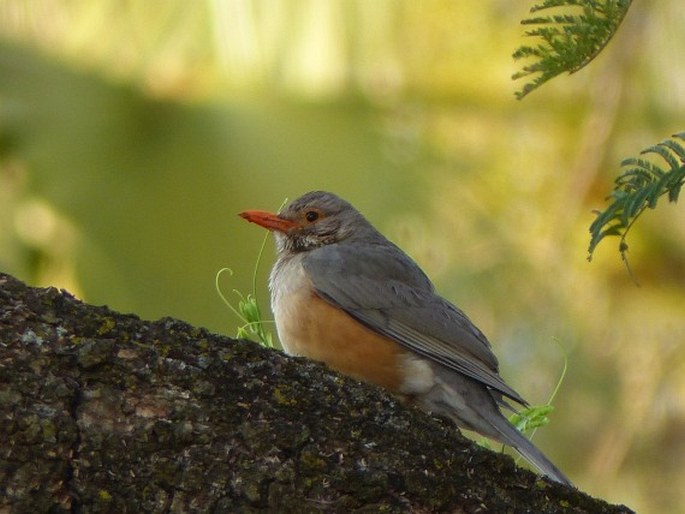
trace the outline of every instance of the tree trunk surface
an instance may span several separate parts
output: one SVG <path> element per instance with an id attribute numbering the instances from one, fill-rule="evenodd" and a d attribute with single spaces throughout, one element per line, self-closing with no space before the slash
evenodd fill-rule
<path id="1" fill-rule="evenodd" d="M 9 275 L 0 274 L 0 513 L 82 512 L 87 513 L 267 512 L 290 513 L 324 512 L 581 513 L 629 513 L 629 508 L 609 504 L 541 478 L 516 466 L 510 457 L 483 449 L 463 437 L 453 425 L 408 407 L 380 389 L 343 377 L 316 363 L 263 348 L 254 343 L 216 335 L 171 318 L 151 322 L 78 301 L 65 291 L 29 287 Z"/>

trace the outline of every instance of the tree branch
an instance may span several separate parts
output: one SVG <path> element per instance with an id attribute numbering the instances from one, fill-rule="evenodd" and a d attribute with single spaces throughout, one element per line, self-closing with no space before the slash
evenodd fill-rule
<path id="1" fill-rule="evenodd" d="M 150 322 L 79 302 L 63 290 L 29 288 L 9 275 L 0 276 L 0 512 L 248 512 L 375 511 L 398 512 L 453 512 L 626 513 L 630 511 L 545 480 L 516 466 L 509 457 L 480 448 L 462 437 L 452 425 L 405 406 L 381 390 L 341 376 L 316 363 L 264 349 L 253 343 L 228 339 L 170 318 Z"/>

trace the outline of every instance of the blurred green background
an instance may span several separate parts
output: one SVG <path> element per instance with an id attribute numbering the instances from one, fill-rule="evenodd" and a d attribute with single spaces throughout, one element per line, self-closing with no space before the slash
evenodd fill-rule
<path id="1" fill-rule="evenodd" d="M 685 209 L 665 204 L 641 219 L 629 238 L 631 264 L 641 287 L 631 281 L 612 239 L 601 244 L 591 264 L 585 260 L 593 209 L 602 208 L 621 159 L 684 128 L 685 100 L 685 15 L 680 0 L 635 3 L 615 39 L 588 69 L 553 81 L 518 103 L 510 77 L 519 67 L 509 56 L 524 41 L 520 24 L 533 3 L 507 1 L 291 0 L 234 1 L 0 0 L 0 268 L 32 284 L 65 287 L 87 301 L 150 318 L 171 315 L 231 336 L 239 323 L 217 297 L 214 287 L 215 272 L 228 265 L 235 275 L 221 277 L 222 289 L 250 292 L 252 269 L 264 232 L 235 216 L 244 208 L 277 209 L 283 200 L 313 189 L 332 190 L 350 201 L 422 265 L 444 295 L 463 308 L 492 340 L 505 378 L 533 403 L 545 403 L 562 370 L 564 347 L 570 366 L 550 426 L 536 434 L 536 442 L 585 491 L 643 512 L 685 512 L 685 227 Z M 260 303 L 268 313 L 266 278 L 274 252 L 270 243 L 258 279 Z"/>

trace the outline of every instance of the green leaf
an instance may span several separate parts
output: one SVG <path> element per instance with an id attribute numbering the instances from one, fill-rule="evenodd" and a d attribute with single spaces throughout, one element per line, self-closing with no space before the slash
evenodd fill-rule
<path id="1" fill-rule="evenodd" d="M 239 291 L 234 289 L 233 292 L 239 297 L 237 309 L 223 294 L 219 284 L 219 277 L 224 271 L 228 271 L 231 276 L 234 274 L 230 268 L 223 268 L 216 274 L 215 281 L 215 286 L 218 293 L 224 303 L 243 323 L 237 330 L 237 338 L 256 340 L 260 344 L 268 348 L 275 348 L 274 341 L 272 334 L 264 326 L 269 323 L 274 323 L 273 320 L 267 320 L 263 319 L 259 305 L 256 292 L 257 288 L 257 275 L 266 244 L 270 234 L 267 232 L 264 237 L 256 259 L 252 277 L 252 292 L 245 295 Z M 282 203 L 278 210 L 280 211 L 287 202 L 287 197 Z"/>
<path id="2" fill-rule="evenodd" d="M 667 195 L 669 202 L 676 202 L 685 181 L 685 147 L 682 143 L 685 139 L 685 132 L 681 132 L 669 139 L 651 146 L 642 151 L 640 155 L 651 154 L 663 162 L 657 162 L 641 157 L 629 157 L 620 162 L 625 171 L 614 181 L 614 189 L 608 196 L 611 202 L 604 211 L 599 212 L 589 228 L 591 236 L 588 252 L 589 261 L 596 247 L 606 236 L 620 235 L 619 249 L 625 262 L 627 246 L 625 240 L 628 232 L 638 218 L 647 208 L 655 209 L 661 196 Z M 669 166 L 664 168 L 663 163 Z"/>
<path id="3" fill-rule="evenodd" d="M 672 140 L 666 140 L 661 143 L 661 145 L 667 148 L 672 152 L 680 159 L 680 163 L 676 162 L 675 161 L 675 166 L 671 166 L 677 168 L 681 162 L 682 163 L 685 163 L 685 149 L 680 145 Z M 673 137 L 678 137 L 681 139 L 685 139 L 682 135 L 676 135 Z"/>
<path id="4" fill-rule="evenodd" d="M 535 16 L 521 21 L 523 25 L 534 28 L 525 32 L 525 36 L 542 39 L 536 46 L 523 45 L 513 53 L 514 60 L 535 58 L 534 62 L 524 65 L 522 70 L 511 76 L 515 80 L 526 77 L 533 77 L 515 94 L 519 100 L 547 81 L 564 72 L 573 73 L 581 69 L 594 59 L 608 43 L 618 29 L 630 6 L 632 0 L 545 0 L 539 5 L 534 5 L 530 10 L 531 14 L 552 10 L 564 10 L 541 16 Z"/>
<path id="5" fill-rule="evenodd" d="M 526 432 L 545 426 L 550 423 L 549 415 L 555 408 L 551 405 L 547 404 L 545 405 L 531 406 L 521 410 L 510 416 L 509 421 L 521 432 Z"/>
<path id="6" fill-rule="evenodd" d="M 667 145 L 663 143 L 658 144 L 650 147 L 642 151 L 643 154 L 652 153 L 656 154 L 662 157 L 669 165 L 670 169 L 675 169 L 679 167 L 680 163 L 677 157 L 672 154 Z"/>

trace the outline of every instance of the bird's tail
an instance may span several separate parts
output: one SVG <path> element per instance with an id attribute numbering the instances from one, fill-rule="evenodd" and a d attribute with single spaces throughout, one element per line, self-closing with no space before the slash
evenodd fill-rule
<path id="1" fill-rule="evenodd" d="M 513 447 L 542 473 L 550 479 L 569 486 L 573 485 L 567 477 L 531 442 L 509 422 L 500 410 L 498 403 L 502 403 L 499 393 L 492 391 L 476 380 L 436 364 L 432 367 L 435 374 L 435 386 L 429 391 L 418 397 L 422 407 L 426 410 L 449 417 L 459 426 L 469 429 Z"/>
<path id="2" fill-rule="evenodd" d="M 569 479 L 528 439 L 504 418 L 501 414 L 500 419 L 491 424 L 500 436 L 498 439 L 510 446 L 514 448 L 543 474 L 549 478 L 555 481 L 569 486 L 573 486 Z"/>
<path id="3" fill-rule="evenodd" d="M 445 415 L 454 420 L 459 426 L 476 431 L 485 436 L 499 441 L 514 448 L 543 474 L 552 480 L 570 486 L 574 484 L 531 442 L 509 422 L 500 410 L 497 402 L 499 398 L 498 394 L 488 389 L 480 383 L 470 378 L 442 367 L 434 366 L 437 387 L 421 397 L 421 403 L 426 410 Z"/>

